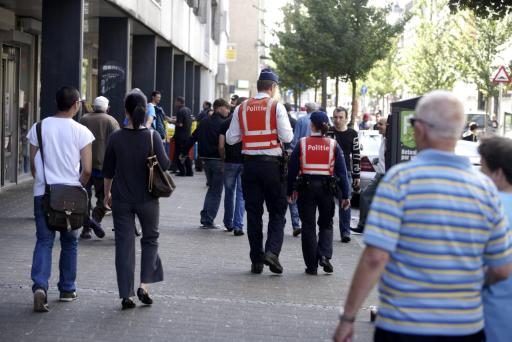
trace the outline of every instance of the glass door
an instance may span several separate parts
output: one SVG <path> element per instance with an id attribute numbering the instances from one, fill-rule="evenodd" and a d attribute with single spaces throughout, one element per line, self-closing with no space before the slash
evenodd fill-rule
<path id="1" fill-rule="evenodd" d="M 1 186 L 17 182 L 18 132 L 18 119 L 19 115 L 18 98 L 18 71 L 19 48 L 3 45 L 1 51 L 1 87 L 0 91 L 1 107 L 1 112 L 2 152 L 1 164 L 2 168 L 1 177 Z"/>

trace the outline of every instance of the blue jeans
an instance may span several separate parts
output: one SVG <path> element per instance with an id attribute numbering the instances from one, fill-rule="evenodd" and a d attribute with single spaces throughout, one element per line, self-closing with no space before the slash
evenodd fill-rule
<path id="1" fill-rule="evenodd" d="M 241 176 L 243 169 L 243 164 L 233 163 L 224 163 L 224 187 L 225 191 L 224 206 L 224 219 L 223 221 L 226 228 L 231 228 L 235 230 L 243 230 L 243 223 L 245 206 L 242 189 Z"/>
<path id="2" fill-rule="evenodd" d="M 351 211 L 350 207 L 346 210 L 343 209 L 339 204 L 339 200 L 336 200 L 339 210 L 339 222 L 340 236 L 342 237 L 346 236 L 350 236 Z M 353 188 L 352 187 L 352 178 L 349 174 L 348 179 L 349 189 Z M 349 190 L 349 197 L 351 197 L 351 190 Z"/>
<path id="3" fill-rule="evenodd" d="M 223 162 L 221 160 L 213 159 L 204 159 L 204 171 L 207 179 L 207 183 L 209 186 L 205 197 L 203 209 L 200 214 L 201 218 L 200 222 L 204 225 L 209 225 L 214 224 L 214 220 L 219 209 L 223 190 L 224 168 Z"/>
<path id="4" fill-rule="evenodd" d="M 42 289 L 46 292 L 49 286 L 48 283 L 51 273 L 52 257 L 52 250 L 56 233 L 48 229 L 45 218 L 42 206 L 42 196 L 34 196 L 34 213 L 36 224 L 36 234 L 37 240 L 33 255 L 31 274 L 33 282 L 32 290 Z M 75 279 L 76 281 L 77 262 L 78 230 L 73 230 L 69 232 L 60 233 L 61 250 L 59 262 L 59 269 L 60 273 L 58 285 L 59 292 L 74 292 L 76 289 Z"/>
<path id="5" fill-rule="evenodd" d="M 298 207 L 296 202 L 289 204 L 289 208 L 292 225 L 293 229 L 296 229 L 301 228 L 301 223 L 299 214 Z"/>

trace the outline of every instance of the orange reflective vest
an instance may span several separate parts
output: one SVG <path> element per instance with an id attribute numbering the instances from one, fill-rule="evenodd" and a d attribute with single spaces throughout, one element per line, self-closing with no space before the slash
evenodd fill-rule
<path id="1" fill-rule="evenodd" d="M 239 106 L 238 115 L 240 126 L 242 141 L 242 151 L 274 149 L 279 147 L 277 129 L 277 102 L 267 97 L 268 98 L 256 99 L 252 98 L 244 102 Z"/>
<path id="2" fill-rule="evenodd" d="M 300 143 L 300 173 L 310 175 L 319 175 L 332 176 L 334 172 L 336 145 L 336 140 L 330 138 L 310 136 L 308 137 L 301 138 Z"/>

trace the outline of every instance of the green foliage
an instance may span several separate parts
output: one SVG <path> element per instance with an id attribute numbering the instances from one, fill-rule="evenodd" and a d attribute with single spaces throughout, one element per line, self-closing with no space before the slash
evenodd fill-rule
<path id="1" fill-rule="evenodd" d="M 504 18 L 507 15 L 512 11 L 512 2 L 509 0 L 450 0 L 449 3 L 450 9 L 454 12 L 460 10 L 469 9 L 473 11 L 478 17 L 486 19 L 491 17 L 494 19 Z"/>
<path id="2" fill-rule="evenodd" d="M 389 95 L 396 96 L 400 94 L 403 87 L 403 80 L 400 71 L 401 61 L 398 52 L 398 39 L 394 39 L 390 52 L 386 58 L 377 62 L 369 73 L 365 82 L 368 87 L 369 96 L 377 98 L 382 98 Z"/>
<path id="3" fill-rule="evenodd" d="M 406 52 L 406 65 L 404 69 L 407 76 L 405 80 L 409 88 L 417 95 L 421 95 L 435 89 L 444 89 L 451 90 L 456 82 L 461 76 L 461 52 L 464 48 L 464 38 L 465 34 L 460 25 L 460 16 L 451 15 L 447 7 L 447 1 L 437 1 L 437 3 L 423 0 L 418 2 L 414 10 L 414 14 L 419 20 L 415 31 L 416 39 L 415 46 Z"/>

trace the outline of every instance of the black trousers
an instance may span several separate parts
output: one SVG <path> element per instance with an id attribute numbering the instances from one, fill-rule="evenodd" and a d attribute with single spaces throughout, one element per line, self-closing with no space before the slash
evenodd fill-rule
<path id="1" fill-rule="evenodd" d="M 265 252 L 271 252 L 279 256 L 281 250 L 284 234 L 284 228 L 286 221 L 285 217 L 287 206 L 285 186 L 285 182 L 281 178 L 281 172 L 279 162 L 275 161 L 246 160 L 244 163 L 244 170 L 242 176 L 242 185 L 247 215 L 247 231 L 250 247 L 250 256 L 252 263 L 263 263 L 263 257 Z M 264 210 L 263 206 L 265 202 L 269 218 L 265 247 L 263 249 L 263 225 L 262 218 Z"/>
<path id="2" fill-rule="evenodd" d="M 180 176 L 181 175 L 193 175 L 192 165 L 192 161 L 188 157 L 188 151 L 183 151 L 184 148 L 187 141 L 187 139 L 175 139 L 175 146 L 174 161 L 178 168 Z M 183 154 L 187 157 L 183 163 L 180 160 L 178 155 Z"/>
<path id="3" fill-rule="evenodd" d="M 318 268 L 318 261 L 321 255 L 331 259 L 333 251 L 333 220 L 335 209 L 334 197 L 322 180 L 311 180 L 308 186 L 300 191 L 297 204 L 302 225 L 302 245 L 303 257 L 307 268 L 312 270 Z M 317 242 L 316 224 L 319 227 L 318 240 Z M 316 223 L 316 217 L 317 207 L 319 213 L 318 220 Z"/>
<path id="4" fill-rule="evenodd" d="M 159 201 L 156 199 L 147 202 L 139 203 L 127 203 L 116 201 L 113 202 L 112 210 L 115 233 L 115 260 L 117 279 L 120 299 L 135 296 L 134 285 L 135 259 L 135 215 L 137 216 L 142 227 L 141 250 L 140 282 L 145 283 L 155 283 L 163 280 L 163 269 L 161 260 L 158 254 L 158 241 L 159 233 L 158 229 L 159 217 Z"/>
<path id="5" fill-rule="evenodd" d="M 104 204 L 104 181 L 103 177 L 97 177 L 91 176 L 86 188 L 88 195 L 88 216 L 85 221 L 84 226 L 89 226 L 88 222 L 92 212 L 92 217 L 96 222 L 100 223 L 105 215 L 106 211 Z M 94 208 L 92 208 L 92 189 L 94 186 L 94 190 L 96 199 L 96 204 Z"/>
<path id="6" fill-rule="evenodd" d="M 404 334 L 391 332 L 380 328 L 376 328 L 374 338 L 374 342 L 443 342 L 485 342 L 486 340 L 484 329 L 474 334 L 469 335 L 457 336 L 424 335 Z"/>

